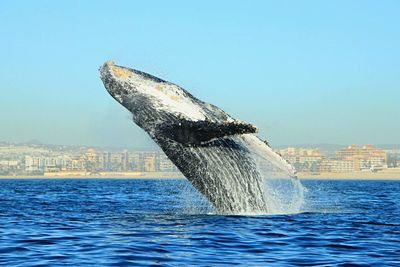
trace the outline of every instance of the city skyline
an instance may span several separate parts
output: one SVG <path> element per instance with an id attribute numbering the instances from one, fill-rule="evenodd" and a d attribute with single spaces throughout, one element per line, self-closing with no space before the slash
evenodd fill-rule
<path id="1" fill-rule="evenodd" d="M 12 144 L 0 142 L 0 176 L 19 176 L 23 175 L 68 177 L 75 176 L 95 176 L 120 175 L 139 176 L 143 173 L 153 173 L 158 172 L 157 176 L 169 173 L 169 177 L 175 175 L 172 173 L 179 173 L 178 169 L 161 150 L 139 150 L 122 148 L 118 149 L 111 149 L 96 147 L 68 146 L 37 144 Z M 298 173 L 313 175 L 328 175 L 344 173 L 374 173 L 398 173 L 400 165 L 400 146 L 384 149 L 367 144 L 362 146 L 352 145 L 328 150 L 316 147 L 312 148 L 302 148 L 288 147 L 275 149 L 275 151 L 294 166 Z M 281 172 L 273 166 L 268 164 L 264 165 L 260 163 L 260 168 L 265 171 L 276 173 Z"/>
<path id="2" fill-rule="evenodd" d="M 400 54 L 397 49 L 400 45 L 400 18 L 397 13 L 400 4 L 395 1 L 337 1 L 330 3 L 316 1 L 286 2 L 255 1 L 250 5 L 232 0 L 228 3 L 205 1 L 195 4 L 172 1 L 155 3 L 123 1 L 112 2 L 100 1 L 94 5 L 88 2 L 76 1 L 61 2 L 45 1 L 25 2 L 1 1 L 0 14 L 3 22 L 0 31 L 8 39 L 0 44 L 3 63 L 0 67 L 1 90 L 0 107 L 0 140 L 21 142 L 34 138 L 46 143 L 81 144 L 105 146 L 153 147 L 153 141 L 131 121 L 131 115 L 109 97 L 99 78 L 98 67 L 105 61 L 111 59 L 120 64 L 133 67 L 177 83 L 201 99 L 221 107 L 234 117 L 259 126 L 261 139 L 266 139 L 274 146 L 309 143 L 366 144 L 399 143 L 398 105 L 400 78 Z"/>

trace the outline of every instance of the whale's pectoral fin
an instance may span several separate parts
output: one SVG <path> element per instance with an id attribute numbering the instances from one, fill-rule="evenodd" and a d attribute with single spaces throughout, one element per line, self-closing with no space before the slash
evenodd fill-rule
<path id="1" fill-rule="evenodd" d="M 190 146 L 194 146 L 203 144 L 217 138 L 220 138 L 228 136 L 252 133 L 258 132 L 258 129 L 253 125 L 235 121 L 233 122 L 227 122 L 221 123 L 206 121 L 192 121 L 184 120 L 177 123 L 164 123 L 159 126 L 158 130 L 163 136 L 185 145 Z"/>

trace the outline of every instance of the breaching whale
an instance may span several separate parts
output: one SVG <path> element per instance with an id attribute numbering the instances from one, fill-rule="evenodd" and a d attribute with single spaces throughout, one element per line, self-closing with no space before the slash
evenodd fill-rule
<path id="1" fill-rule="evenodd" d="M 227 214 L 256 213 L 267 212 L 268 208 L 264 200 L 264 188 L 263 179 L 258 167 L 261 164 L 267 164 L 284 172 L 288 175 L 294 177 L 296 172 L 289 163 L 271 149 L 267 142 L 260 139 L 256 136 L 258 130 L 254 125 L 242 122 L 233 118 L 216 106 L 201 101 L 179 86 L 146 73 L 136 70 L 116 65 L 109 60 L 100 67 L 100 75 L 105 87 L 111 96 L 133 114 L 133 121 L 140 127 L 145 130 L 196 189 L 205 196 L 214 207 L 221 213 Z"/>

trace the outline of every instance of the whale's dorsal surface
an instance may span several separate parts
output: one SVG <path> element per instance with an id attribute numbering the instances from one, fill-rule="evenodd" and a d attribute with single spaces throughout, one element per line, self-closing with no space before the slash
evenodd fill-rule
<path id="1" fill-rule="evenodd" d="M 100 76 L 107 90 L 111 96 L 132 113 L 133 119 L 136 124 L 146 131 L 197 190 L 203 194 L 219 212 L 230 214 L 237 214 L 247 212 L 265 212 L 268 208 L 265 203 L 263 181 L 258 166 L 265 164 L 285 172 L 290 176 L 295 176 L 295 170 L 289 163 L 271 149 L 267 142 L 261 140 L 255 135 L 258 130 L 254 125 L 242 122 L 233 118 L 216 106 L 201 101 L 193 96 L 181 87 L 146 73 L 117 65 L 109 61 L 100 68 Z"/>

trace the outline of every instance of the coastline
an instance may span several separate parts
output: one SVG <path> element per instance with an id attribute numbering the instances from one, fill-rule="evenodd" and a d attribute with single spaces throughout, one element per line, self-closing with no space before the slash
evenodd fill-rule
<path id="1" fill-rule="evenodd" d="M 392 169 L 386 169 L 378 172 L 362 171 L 343 173 L 336 173 L 328 172 L 330 173 L 323 172 L 315 174 L 311 173 L 298 173 L 299 180 L 400 180 L 400 168 L 394 168 Z"/>
<path id="2" fill-rule="evenodd" d="M 0 179 L 184 179 L 185 177 L 179 172 L 101 172 L 97 173 L 79 172 L 49 172 L 42 175 L 10 175 L 0 176 Z M 301 180 L 400 180 L 400 168 L 378 171 L 377 173 L 364 171 L 347 173 L 320 173 L 316 174 L 310 173 L 298 173 L 298 178 Z M 281 177 L 280 175 L 276 175 L 277 177 Z"/>

